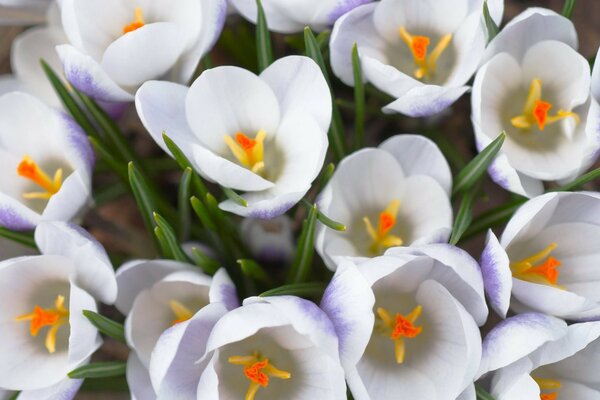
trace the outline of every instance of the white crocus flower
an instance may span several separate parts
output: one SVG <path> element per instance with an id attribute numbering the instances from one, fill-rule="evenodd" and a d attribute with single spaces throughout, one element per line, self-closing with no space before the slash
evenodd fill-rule
<path id="1" fill-rule="evenodd" d="M 193 318 L 198 322 L 203 319 L 202 309 L 210 303 L 222 303 L 228 310 L 239 306 L 235 288 L 224 270 L 219 270 L 213 279 L 199 271 L 197 267 L 178 262 L 166 260 L 137 260 L 125 264 L 118 270 L 116 276 L 119 292 L 115 305 L 121 313 L 127 316 L 125 327 L 128 345 L 132 348 L 127 364 L 127 376 L 132 398 L 140 400 L 152 399 L 156 397 L 151 384 L 148 370 L 152 351 L 161 334 L 172 326 L 181 324 Z"/>
<path id="2" fill-rule="evenodd" d="M 67 373 L 87 362 L 102 343 L 97 330 L 82 314 L 83 310 L 97 311 L 97 300 L 110 304 L 116 299 L 117 287 L 112 267 L 103 247 L 80 228 L 63 222 L 42 222 L 35 231 L 35 238 L 42 255 L 13 258 L 0 262 L 0 324 L 2 328 L 0 332 L 0 387 L 9 390 L 22 391 L 18 398 L 29 399 L 72 399 L 82 381 L 67 379 Z"/>
<path id="3" fill-rule="evenodd" d="M 354 85 L 351 53 L 353 45 L 357 43 L 364 78 L 380 90 L 397 99 L 383 108 L 386 113 L 397 112 L 414 117 L 431 116 L 447 108 L 468 90 L 467 82 L 476 70 L 484 52 L 486 41 L 486 29 L 482 18 L 483 0 L 383 0 L 355 8 L 337 21 L 332 32 L 330 44 L 331 54 L 331 64 L 335 75 L 348 85 Z M 488 1 L 491 14 L 497 23 L 501 20 L 503 9 L 503 0 Z"/>
<path id="4" fill-rule="evenodd" d="M 372 257 L 382 254 L 388 247 L 407 246 L 426 243 L 447 241 L 451 228 L 453 214 L 449 196 L 452 184 L 452 178 L 448 164 L 435 144 L 420 135 L 397 135 L 387 140 L 376 149 L 364 149 L 349 156 L 340 163 L 330 181 L 318 199 L 319 209 L 333 219 L 346 225 L 347 229 L 344 233 L 328 229 L 321 225 L 317 234 L 316 245 L 317 250 L 329 268 L 334 270 L 340 257 Z"/>
<path id="5" fill-rule="evenodd" d="M 475 260 L 462 250 L 446 244 L 439 244 L 389 250 L 386 255 L 368 260 L 357 266 L 347 259 L 341 262 L 323 297 L 321 308 L 328 314 L 335 326 L 340 342 L 340 354 L 348 384 L 356 400 L 382 400 L 394 398 L 401 393 L 403 397 L 415 400 L 444 399 L 449 400 L 475 398 L 472 385 L 481 358 L 481 339 L 477 325 L 484 325 L 488 312 L 483 293 L 483 284 L 480 269 Z"/>
<path id="6" fill-rule="evenodd" d="M 594 96 L 590 96 L 590 70 L 588 61 L 576 52 L 577 38 L 574 27 L 569 20 L 548 10 L 540 9 L 529 9 L 509 23 L 490 44 L 485 56 L 490 60 L 477 72 L 472 95 L 472 117 L 478 150 L 482 150 L 503 131 L 508 134 L 500 153 L 489 169 L 492 179 L 507 190 L 530 198 L 544 192 L 543 181 L 569 181 L 589 167 L 596 158 L 600 143 L 598 126 L 600 115 L 598 101 Z"/>
<path id="7" fill-rule="evenodd" d="M 247 218 L 242 221 L 240 229 L 242 235 L 246 240 L 248 247 L 255 258 L 260 261 L 269 264 L 286 264 L 292 259 L 295 251 L 293 230 L 291 218 L 286 215 L 282 215 L 278 217 L 270 220 L 264 220 Z"/>
<path id="8" fill-rule="evenodd" d="M 313 30 L 320 31 L 324 30 L 333 25 L 337 19 L 347 12 L 360 5 L 372 2 L 374 0 L 295 0 L 290 2 L 289 0 L 263 0 L 262 4 L 266 17 L 269 30 L 281 33 L 290 33 L 301 32 L 306 26 L 310 26 Z M 254 23 L 257 21 L 257 8 L 255 0 L 230 0 L 230 4 L 245 18 Z"/>
<path id="9" fill-rule="evenodd" d="M 190 88 L 169 82 L 148 82 L 141 87 L 136 96 L 136 106 L 142 122 L 158 144 L 167 151 L 161 134 L 165 131 L 185 153 L 196 169 L 207 178 L 225 187 L 246 191 L 247 208 L 229 200 L 220 204 L 221 208 L 239 215 L 263 219 L 273 218 L 284 213 L 298 202 L 308 190 L 321 169 L 328 145 L 327 133 L 331 119 L 331 96 L 326 82 L 318 65 L 308 57 L 290 56 L 278 60 L 257 76 L 246 70 L 236 67 L 219 67 L 205 71 Z"/>
<path id="10" fill-rule="evenodd" d="M 43 23 L 45 19 L 47 10 L 53 2 L 53 0 L 0 0 L 0 25 L 28 25 L 32 24 Z"/>
<path id="11" fill-rule="evenodd" d="M 500 240 L 490 230 L 481 261 L 487 295 L 493 308 L 500 316 L 505 317 L 509 306 L 517 311 L 532 310 L 566 319 L 583 320 L 600 319 L 600 303 L 597 287 L 600 282 L 600 268 L 598 264 L 600 257 L 600 197 L 591 193 L 549 193 L 530 200 L 517 211 L 507 225 Z"/>
<path id="12" fill-rule="evenodd" d="M 74 87 L 96 99 L 111 102 L 133 102 L 135 92 L 144 82 L 162 77 L 168 74 L 173 81 L 186 82 L 191 78 L 200 58 L 213 46 L 223 26 L 227 5 L 225 0 L 179 0 L 175 2 L 168 0 L 85 0 L 62 0 L 61 5 L 63 26 L 71 44 L 57 47 L 68 80 Z"/>
<path id="13" fill-rule="evenodd" d="M 505 320 L 492 329 L 483 341 L 483 353 L 480 374 L 495 371 L 492 378 L 490 392 L 496 400 L 600 400 L 600 379 L 597 373 L 600 363 L 598 356 L 600 349 L 600 322 L 592 322 L 580 323 L 568 326 L 562 320 L 542 314 L 534 313 L 525 313 Z"/>
<path id="14" fill-rule="evenodd" d="M 164 391 L 161 399 L 236 400 L 244 398 L 250 400 L 267 398 L 271 400 L 304 399 L 346 400 L 346 390 L 343 371 L 339 363 L 338 342 L 335 331 L 329 319 L 314 303 L 291 296 L 245 299 L 243 306 L 227 313 L 217 321 L 212 330 L 189 329 L 181 336 L 167 331 L 156 346 L 152 360 L 152 366 L 164 364 L 174 359 L 169 367 L 170 373 L 157 376 L 163 382 L 160 386 Z M 196 357 L 182 357 L 190 352 Z M 176 351 L 176 357 L 168 356 Z M 198 349 L 206 351 L 198 354 Z"/>
<path id="15" fill-rule="evenodd" d="M 42 220 L 70 220 L 77 216 L 91 201 L 91 178 L 95 157 L 89 141 L 79 126 L 68 116 L 49 107 L 34 97 L 25 93 L 15 92 L 0 96 L 0 164 L 4 172 L 0 178 L 0 225 L 15 230 L 25 230 L 32 229 Z"/>

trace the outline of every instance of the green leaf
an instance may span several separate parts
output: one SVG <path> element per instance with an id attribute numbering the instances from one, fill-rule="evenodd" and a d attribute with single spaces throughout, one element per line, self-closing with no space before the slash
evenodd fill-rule
<path id="1" fill-rule="evenodd" d="M 330 30 L 325 30 L 321 32 L 316 36 L 316 40 L 320 48 L 321 52 L 325 52 L 327 50 L 329 43 L 331 32 Z"/>
<path id="2" fill-rule="evenodd" d="M 335 165 L 334 163 L 330 163 L 322 170 L 321 174 L 320 183 L 320 188 L 324 188 L 328 183 L 331 178 L 332 177 L 335 170 Z"/>
<path id="3" fill-rule="evenodd" d="M 304 30 L 304 35 L 306 51 L 306 55 L 314 60 L 320 68 L 332 92 L 332 124 L 329 133 L 329 139 L 334 155 L 337 160 L 341 160 L 346 154 L 345 145 L 345 134 L 340 112 L 337 104 L 334 99 L 333 91 L 321 50 L 321 48 L 310 28 L 306 27 Z"/>
<path id="4" fill-rule="evenodd" d="M 108 149 L 104 143 L 93 136 L 88 136 L 88 140 L 89 139 L 97 155 L 99 155 L 101 159 L 103 159 L 113 172 L 116 173 L 119 178 L 125 182 L 129 182 L 128 172 L 125 163 L 115 158 L 113 152 L 109 149 Z"/>
<path id="5" fill-rule="evenodd" d="M 322 282 L 308 282 L 304 283 L 291 284 L 282 286 L 264 292 L 259 295 L 261 297 L 265 297 L 287 295 L 292 295 L 302 297 L 306 297 L 317 298 L 322 296 L 324 291 L 326 287 L 326 284 Z"/>
<path id="6" fill-rule="evenodd" d="M 249 259 L 241 259 L 237 261 L 241 268 L 242 272 L 246 275 L 259 282 L 263 283 L 267 285 L 273 285 L 274 283 L 273 279 L 269 275 L 256 261 Z"/>
<path id="7" fill-rule="evenodd" d="M 153 213 L 156 208 L 156 203 L 143 177 L 136 168 L 133 162 L 128 163 L 128 173 L 130 185 L 140 211 L 146 226 L 149 232 L 153 232 L 155 226 Z"/>
<path id="8" fill-rule="evenodd" d="M 199 267 L 207 274 L 212 276 L 217 272 L 220 267 L 219 262 L 209 257 L 199 249 L 194 246 L 191 250 L 194 261 L 198 267 Z"/>
<path id="9" fill-rule="evenodd" d="M 503 131 L 499 136 L 482 151 L 460 171 L 455 180 L 452 196 L 466 191 L 472 188 L 486 171 L 488 167 L 493 161 L 503 144 L 507 134 Z"/>
<path id="10" fill-rule="evenodd" d="M 204 203 L 196 197 L 194 195 L 190 200 L 192 208 L 198 217 L 205 228 L 213 232 L 217 230 L 217 228 L 212 219 L 208 209 Z"/>
<path id="11" fill-rule="evenodd" d="M 168 252 L 174 260 L 187 263 L 189 260 L 181 248 L 174 230 L 168 222 L 162 216 L 155 212 L 154 211 L 153 217 L 156 224 L 155 233 L 157 229 L 161 232 L 157 236 L 163 249 L 168 249 Z"/>
<path id="12" fill-rule="evenodd" d="M 19 391 L 15 393 L 7 400 L 14 400 L 18 399 L 19 396 L 21 392 Z"/>
<path id="13" fill-rule="evenodd" d="M 483 213 L 475 218 L 469 227 L 464 233 L 461 238 L 462 241 L 472 238 L 476 235 L 486 231 L 491 228 L 498 226 L 509 220 L 512 216 L 527 200 L 526 198 L 521 198 L 508 203 L 507 203 Z"/>
<path id="14" fill-rule="evenodd" d="M 488 34 L 488 42 L 492 40 L 499 32 L 499 28 L 495 21 L 493 19 L 490 14 L 488 5 L 487 0 L 485 0 L 483 6 L 483 13 L 486 26 Z"/>
<path id="15" fill-rule="evenodd" d="M 479 386 L 477 385 L 475 385 L 476 392 L 476 396 L 477 400 L 495 400 L 494 397 L 485 390 Z"/>
<path id="16" fill-rule="evenodd" d="M 37 249 L 37 245 L 36 244 L 32 233 L 19 232 L 13 231 L 3 227 L 0 227 L 0 237 L 2 237 L 10 240 L 32 248 Z"/>
<path id="17" fill-rule="evenodd" d="M 256 0 L 258 15 L 257 14 L 256 35 L 256 41 L 258 61 L 258 67 L 260 73 L 267 68 L 273 61 L 273 54 L 270 33 L 268 27 L 267 21 L 262 4 L 261 0 Z"/>
<path id="18" fill-rule="evenodd" d="M 551 191 L 573 191 L 579 189 L 586 184 L 596 179 L 600 178 L 600 167 L 587 173 L 578 178 L 572 182 Z"/>
<path id="19" fill-rule="evenodd" d="M 576 0 L 565 0 L 565 3 L 562 11 L 562 15 L 570 19 L 572 16 L 573 10 L 576 3 Z"/>
<path id="20" fill-rule="evenodd" d="M 237 204 L 242 206 L 243 207 L 247 207 L 247 201 L 241 196 L 233 190 L 229 188 L 223 187 L 221 187 L 222 190 L 227 197 L 227 198 L 231 200 Z"/>
<path id="21" fill-rule="evenodd" d="M 103 362 L 91 363 L 78 368 L 68 373 L 69 378 L 74 379 L 97 378 L 102 378 L 120 376 L 125 375 L 126 371 L 126 362 L 120 361 L 114 361 L 110 362 Z"/>
<path id="22" fill-rule="evenodd" d="M 193 173 L 192 169 L 188 167 L 184 171 L 181 177 L 179 185 L 178 196 L 179 229 L 178 235 L 180 242 L 189 239 L 191 219 L 191 206 L 189 202 L 190 197 L 191 185 Z"/>
<path id="23" fill-rule="evenodd" d="M 87 310 L 82 310 L 83 314 L 101 333 L 114 339 L 122 343 L 126 343 L 124 328 L 123 324 L 119 323 L 108 318 L 93 311 Z"/>
<path id="24" fill-rule="evenodd" d="M 455 245 L 457 244 L 464 233 L 468 228 L 473 220 L 473 216 L 472 212 L 473 202 L 479 191 L 474 188 L 463 196 L 454 224 L 449 242 L 450 244 Z"/>
<path id="25" fill-rule="evenodd" d="M 354 81 L 355 118 L 355 127 L 354 150 L 358 150 L 364 147 L 365 113 L 365 92 L 357 43 L 355 43 L 352 49 L 352 61 Z"/>
<path id="26" fill-rule="evenodd" d="M 165 144 L 173 157 L 182 169 L 190 168 L 194 170 L 193 166 L 181 149 L 177 146 L 173 140 L 169 138 L 163 130 L 162 136 Z M 205 197 L 208 191 L 204 183 L 200 177 L 194 172 L 192 179 L 192 183 L 195 189 L 201 197 Z"/>
<path id="27" fill-rule="evenodd" d="M 313 205 L 310 210 L 307 217 L 303 223 L 303 228 L 300 236 L 298 240 L 294 261 L 288 275 L 288 282 L 293 283 L 300 283 L 309 278 L 311 270 L 314 251 L 314 239 L 315 229 L 318 211 L 316 205 Z"/>
<path id="28" fill-rule="evenodd" d="M 333 220 L 328 217 L 324 214 L 318 210 L 317 214 L 317 218 L 321 223 L 334 230 L 343 232 L 347 229 L 346 225 Z M 305 199 L 301 199 L 301 204 L 305 206 L 309 210 L 313 208 L 313 204 L 312 204 Z"/>

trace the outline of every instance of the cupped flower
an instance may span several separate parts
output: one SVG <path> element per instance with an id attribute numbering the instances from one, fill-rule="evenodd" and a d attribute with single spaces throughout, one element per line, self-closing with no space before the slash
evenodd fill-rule
<path id="1" fill-rule="evenodd" d="M 276 32 L 285 33 L 290 33 L 301 32 L 306 26 L 310 26 L 313 30 L 320 31 L 324 30 L 333 25 L 336 20 L 347 12 L 363 4 L 372 2 L 373 0 L 297 0 L 291 1 L 288 0 L 263 0 L 262 4 L 266 17 L 269 29 Z M 239 0 L 230 0 L 230 4 L 245 18 L 254 23 L 257 21 L 257 7 L 255 1 Z"/>
<path id="2" fill-rule="evenodd" d="M 48 8 L 55 0 L 0 0 L 0 25 L 28 25 L 32 24 L 43 23 Z"/>
<path id="3" fill-rule="evenodd" d="M 168 374 L 160 386 L 171 390 L 158 398 L 166 398 L 213 400 L 256 399 L 267 398 L 273 400 L 286 399 L 346 399 L 346 389 L 343 371 L 339 363 L 337 337 L 329 319 L 314 303 L 291 296 L 281 296 L 266 298 L 250 298 L 245 300 L 243 306 L 227 313 L 218 320 L 211 331 L 196 329 L 189 330 L 178 340 L 173 340 L 168 331 L 161 338 L 153 354 L 152 364 L 164 362 L 163 354 L 172 352 L 172 347 L 179 345 L 184 353 L 194 352 L 199 348 L 205 349 L 207 353 L 196 358 L 190 358 L 184 363 L 179 363 L 176 374 Z"/>
<path id="4" fill-rule="evenodd" d="M 590 70 L 588 61 L 576 52 L 577 38 L 574 27 L 569 20 L 549 10 L 539 9 L 530 9 L 514 19 L 491 43 L 486 56 L 490 60 L 477 72 L 472 95 L 472 115 L 477 147 L 481 151 L 504 130 L 507 136 L 499 155 L 489 168 L 492 179 L 507 190 L 529 197 L 541 194 L 544 190 L 543 181 L 568 181 L 573 179 L 592 164 L 600 147 L 600 132 L 598 128 L 598 102 L 590 93 Z"/>
<path id="5" fill-rule="evenodd" d="M 600 198 L 594 193 L 549 193 L 530 200 L 517 211 L 506 226 L 500 240 L 490 230 L 481 260 L 487 295 L 493 308 L 500 316 L 505 317 L 510 306 L 514 311 L 532 310 L 570 320 L 583 320 L 600 319 L 600 302 L 597 289 L 600 278 L 600 268 L 598 264 L 600 257 Z"/>
<path id="6" fill-rule="evenodd" d="M 79 126 L 67 115 L 49 107 L 34 97 L 25 93 L 15 92 L 0 96 L 0 165 L 4 172 L 0 177 L 0 225 L 15 230 L 32 230 L 41 220 L 68 221 L 76 217 L 91 202 L 91 178 L 95 157 L 89 141 Z"/>
<path id="7" fill-rule="evenodd" d="M 90 0 L 86 1 L 64 0 L 61 4 L 63 26 L 71 44 L 57 47 L 68 81 L 76 88 L 96 99 L 112 102 L 133 102 L 135 92 L 144 82 L 162 77 L 168 74 L 173 81 L 186 82 L 191 78 L 199 60 L 213 45 L 221 31 L 225 18 L 227 5 L 225 0 L 182 0 L 174 2 L 167 0 L 109 0 Z"/>
<path id="8" fill-rule="evenodd" d="M 270 220 L 264 220 L 248 218 L 243 220 L 240 228 L 241 234 L 246 240 L 251 252 L 256 259 L 267 264 L 285 264 L 291 261 L 295 252 L 293 231 L 292 227 L 293 221 L 286 214 Z"/>
<path id="9" fill-rule="evenodd" d="M 445 244 L 391 249 L 384 255 L 356 265 L 348 259 L 341 262 L 323 297 L 321 307 L 332 320 L 340 341 L 340 355 L 350 389 L 356 400 L 370 399 L 374 400 L 395 398 L 399 392 L 409 399 L 457 399 L 464 392 L 467 399 L 472 392 L 472 384 L 478 369 L 481 355 L 481 339 L 477 325 L 483 325 L 488 313 L 484 298 L 482 277 L 476 261 L 461 249 Z"/>
<path id="10" fill-rule="evenodd" d="M 247 208 L 229 200 L 219 204 L 222 209 L 244 216 L 263 219 L 269 219 L 283 214 L 302 198 L 321 169 L 328 145 L 327 133 L 331 118 L 331 96 L 325 79 L 316 63 L 307 57 L 289 56 L 278 60 L 258 75 L 237 67 L 219 67 L 205 71 L 190 88 L 167 82 L 149 82 L 143 85 L 136 95 L 136 106 L 142 122 L 158 144 L 167 152 L 161 133 L 166 132 L 186 154 L 199 172 L 207 178 L 225 187 L 246 191 Z"/>
<path id="11" fill-rule="evenodd" d="M 354 85 L 351 55 L 353 44 L 357 44 L 364 79 L 395 99 L 382 110 L 387 113 L 397 112 L 414 117 L 431 116 L 447 108 L 468 90 L 466 83 L 477 69 L 486 45 L 486 30 L 482 15 L 483 0 L 459 0 L 455 1 L 433 0 L 383 0 L 355 8 L 336 21 L 330 40 L 331 64 L 335 75 L 348 85 Z M 491 14 L 498 24 L 503 12 L 503 0 L 488 1 Z"/>
<path id="12" fill-rule="evenodd" d="M 453 214 L 449 197 L 452 184 L 452 178 L 448 164 L 435 144 L 422 136 L 405 134 L 392 137 L 375 149 L 363 149 L 345 158 L 339 165 L 327 186 L 319 196 L 318 206 L 326 215 L 346 225 L 346 232 L 337 232 L 319 225 L 316 242 L 316 248 L 328 267 L 333 271 L 341 257 L 372 257 L 380 255 L 390 247 L 447 241 L 451 228 Z"/>
<path id="13" fill-rule="evenodd" d="M 483 353 L 480 374 L 495 371 L 492 376 L 490 391 L 494 398 L 500 400 L 540 399 L 545 400 L 587 400 L 600 398 L 600 380 L 596 372 L 600 366 L 598 355 L 600 348 L 600 322 L 579 323 L 568 326 L 562 320 L 542 314 L 534 313 L 525 313 L 507 319 L 492 329 L 483 341 Z"/>
<path id="14" fill-rule="evenodd" d="M 106 254 L 100 244 L 78 227 L 60 222 L 42 222 L 37 228 L 34 236 L 42 255 L 13 258 L 0 262 L 0 326 L 0 351 L 2 355 L 0 363 L 0 388 L 22 391 L 21 397 L 29 399 L 50 398 L 72 399 L 82 381 L 67 379 L 67 373 L 87 362 L 101 343 L 97 330 L 82 314 L 83 310 L 97 311 L 96 301 L 110 304 L 115 301 L 117 288 L 113 270 Z"/>
<path id="15" fill-rule="evenodd" d="M 192 318 L 195 324 L 206 323 L 203 309 L 211 303 L 222 303 L 226 309 L 233 309 L 239 305 L 234 286 L 224 270 L 218 271 L 213 278 L 202 273 L 195 267 L 188 264 L 166 260 L 136 260 L 125 264 L 118 270 L 116 276 L 119 294 L 115 303 L 120 312 L 126 316 L 125 328 L 127 341 L 132 350 L 128 359 L 127 377 L 132 397 L 145 400 L 157 397 L 152 387 L 148 370 L 152 351 L 162 333 L 175 325 L 187 325 Z"/>

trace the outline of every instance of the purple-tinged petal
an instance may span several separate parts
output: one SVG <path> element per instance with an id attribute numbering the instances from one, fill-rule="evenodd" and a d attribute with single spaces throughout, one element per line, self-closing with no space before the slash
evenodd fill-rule
<path id="1" fill-rule="evenodd" d="M 482 254 L 480 264 L 485 290 L 490 301 L 490 305 L 498 315 L 505 319 L 509 307 L 512 287 L 512 274 L 510 268 L 510 262 L 507 254 L 500 244 L 497 238 L 493 232 L 489 229 L 485 247 Z"/>
<path id="2" fill-rule="evenodd" d="M 420 85 L 410 90 L 396 100 L 382 108 L 384 113 L 392 113 L 397 112 L 412 117 L 428 117 L 439 113 L 445 110 L 460 98 L 463 94 L 469 90 L 468 86 L 456 87 L 445 87 L 430 85 Z"/>
<path id="3" fill-rule="evenodd" d="M 22 231 L 33 230 L 40 220 L 41 216 L 28 208 L 24 205 L 13 198 L 2 193 L 0 193 L 0 226 L 17 231 Z"/>
<path id="4" fill-rule="evenodd" d="M 229 311 L 240 306 L 240 304 L 236 288 L 234 284 L 224 268 L 222 268 L 217 271 L 213 277 L 209 292 L 209 299 L 211 303 L 218 302 L 222 302 Z"/>

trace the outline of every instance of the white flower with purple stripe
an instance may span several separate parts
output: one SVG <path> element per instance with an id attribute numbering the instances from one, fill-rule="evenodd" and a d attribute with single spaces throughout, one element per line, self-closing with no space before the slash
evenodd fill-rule
<path id="1" fill-rule="evenodd" d="M 595 193 L 550 193 L 534 198 L 526 203 L 516 212 L 507 225 L 499 241 L 490 230 L 481 261 L 486 291 L 492 307 L 500 316 L 505 317 L 509 307 L 516 311 L 532 310 L 570 320 L 600 320 L 600 302 L 597 287 L 600 282 L 600 199 Z"/>
<path id="2" fill-rule="evenodd" d="M 281 215 L 297 203 L 306 193 L 322 167 L 328 146 L 327 132 L 331 121 L 331 97 L 328 86 L 317 63 L 306 57 L 290 56 L 279 59 L 257 76 L 244 69 L 228 66 L 206 70 L 189 88 L 174 83 L 153 81 L 142 86 L 136 96 L 136 106 L 142 122 L 157 143 L 167 152 L 162 136 L 163 131 L 182 149 L 197 171 L 208 179 L 228 188 L 244 191 L 247 208 L 229 199 L 219 205 L 222 209 L 243 216 L 268 219 Z"/>
<path id="3" fill-rule="evenodd" d="M 80 127 L 67 115 L 49 107 L 34 97 L 25 93 L 13 92 L 0 97 L 0 164 L 4 172 L 0 178 L 0 226 L 15 230 L 31 230 L 42 220 L 69 221 L 78 216 L 91 202 L 91 180 L 95 157 L 90 143 Z"/>
<path id="4" fill-rule="evenodd" d="M 482 14 L 483 0 L 383 0 L 357 7 L 336 21 L 330 40 L 331 64 L 335 75 L 348 85 L 354 85 L 353 71 L 351 54 L 353 45 L 357 44 L 364 79 L 382 91 L 396 99 L 382 109 L 387 113 L 400 113 L 414 117 L 425 117 L 439 113 L 451 105 L 469 89 L 466 84 L 476 70 L 484 52 L 487 36 Z M 503 12 L 503 0 L 487 1 L 492 16 L 498 24 Z"/>
<path id="5" fill-rule="evenodd" d="M 488 313 L 483 293 L 483 283 L 479 267 L 474 259 L 462 250 L 445 244 L 390 249 L 384 256 L 371 259 L 356 265 L 349 259 L 341 262 L 333 279 L 324 294 L 321 306 L 333 322 L 340 342 L 340 355 L 349 387 L 356 400 L 382 400 L 394 398 L 399 394 L 414 400 L 474 398 L 473 382 L 479 366 L 481 354 L 481 340 L 478 326 L 485 323 Z"/>
<path id="6" fill-rule="evenodd" d="M 144 82 L 166 76 L 173 81 L 186 82 L 191 78 L 200 58 L 211 49 L 220 34 L 226 15 L 227 0 L 179 0 L 175 2 L 168 0 L 88 0 L 84 1 L 64 0 L 61 4 L 63 25 L 70 44 L 57 47 L 67 79 L 73 86 L 95 99 L 111 102 L 133 102 L 135 92 Z"/>

